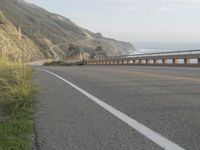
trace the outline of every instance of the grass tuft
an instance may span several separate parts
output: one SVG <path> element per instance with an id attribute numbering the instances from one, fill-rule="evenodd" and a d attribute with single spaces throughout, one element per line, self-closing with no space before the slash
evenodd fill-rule
<path id="1" fill-rule="evenodd" d="M 32 71 L 29 67 L 22 64 L 16 64 L 3 61 L 0 61 L 0 120 L 0 150 L 31 150 L 31 134 L 33 129 L 31 121 L 32 120 L 31 116 L 32 112 L 32 106 L 34 99 L 34 94 L 36 90 L 32 82 Z"/>

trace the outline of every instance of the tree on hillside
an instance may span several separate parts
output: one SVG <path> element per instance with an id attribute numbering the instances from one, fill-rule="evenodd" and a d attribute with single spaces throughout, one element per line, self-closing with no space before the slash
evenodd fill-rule
<path id="1" fill-rule="evenodd" d="M 100 46 L 99 46 L 94 50 L 97 52 L 102 52 L 103 50 L 104 49 Z"/>
<path id="2" fill-rule="evenodd" d="M 99 59 L 107 57 L 107 55 L 103 48 L 100 46 L 98 46 L 90 56 L 90 58 L 94 58 Z"/>
<path id="3" fill-rule="evenodd" d="M 70 44 L 70 45 L 67 51 L 66 50 L 66 55 L 69 56 L 75 56 L 79 54 L 81 53 L 79 52 L 81 52 L 79 48 L 74 46 L 75 45 Z"/>

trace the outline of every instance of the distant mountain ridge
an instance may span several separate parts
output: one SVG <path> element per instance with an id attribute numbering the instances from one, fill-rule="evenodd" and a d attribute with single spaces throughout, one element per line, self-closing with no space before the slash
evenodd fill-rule
<path id="1" fill-rule="evenodd" d="M 67 52 L 69 48 L 73 46 L 79 50 L 79 51 L 83 51 L 89 53 L 93 53 L 97 47 L 101 46 L 104 51 L 110 56 L 127 54 L 136 50 L 130 43 L 118 41 L 113 39 L 103 37 L 100 33 L 93 33 L 88 30 L 82 28 L 75 24 L 70 20 L 60 15 L 51 13 L 42 8 L 35 5 L 22 0 L 0 0 L 0 10 L 10 23 L 17 29 L 20 27 L 22 34 L 28 38 L 34 45 L 39 51 L 38 56 L 30 57 L 29 59 L 30 61 L 34 60 L 38 60 L 40 58 L 54 58 L 54 52 L 58 54 L 62 58 L 67 56 Z"/>

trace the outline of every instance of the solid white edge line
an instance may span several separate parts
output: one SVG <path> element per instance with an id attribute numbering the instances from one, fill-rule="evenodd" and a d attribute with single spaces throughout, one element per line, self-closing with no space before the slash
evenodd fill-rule
<path id="1" fill-rule="evenodd" d="M 185 150 L 185 149 L 175 143 L 164 137 L 158 133 L 157 133 L 148 127 L 131 118 L 125 114 L 116 109 L 97 98 L 86 91 L 80 88 L 74 84 L 60 76 L 56 74 L 45 69 L 40 69 L 52 75 L 65 82 L 83 94 L 99 105 L 106 110 L 116 117 L 124 122 L 139 132 L 147 138 L 158 145 L 166 150 Z"/>

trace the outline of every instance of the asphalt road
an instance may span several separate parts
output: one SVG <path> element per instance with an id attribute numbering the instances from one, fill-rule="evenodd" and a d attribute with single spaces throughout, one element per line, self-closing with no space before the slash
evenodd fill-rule
<path id="1" fill-rule="evenodd" d="M 200 150 L 200 68 L 180 68 L 158 67 L 142 67 L 120 66 L 82 66 L 78 67 L 40 67 L 55 73 L 88 92 L 99 99 L 154 131 L 185 149 L 190 150 Z M 34 117 L 35 121 L 36 141 L 37 149 L 44 150 L 158 150 L 162 148 L 142 134 L 119 119 L 74 88 L 56 77 L 39 68 L 35 68 L 35 80 L 39 87 L 38 101 L 35 107 L 35 113 Z"/>

